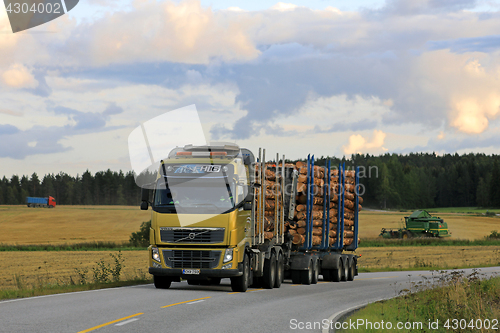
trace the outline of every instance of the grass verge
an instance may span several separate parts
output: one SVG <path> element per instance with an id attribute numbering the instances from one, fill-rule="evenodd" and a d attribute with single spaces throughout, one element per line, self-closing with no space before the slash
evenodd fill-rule
<path id="1" fill-rule="evenodd" d="M 151 278 L 139 278 L 130 280 L 116 281 L 105 283 L 68 284 L 62 283 L 50 284 L 38 286 L 21 286 L 20 288 L 11 290 L 0 290 L 0 300 L 21 298 L 38 296 L 55 294 L 72 292 L 94 290 L 107 288 L 111 288 L 144 284 L 152 283 Z"/>
<path id="2" fill-rule="evenodd" d="M 410 288 L 401 290 L 398 297 L 389 300 L 376 302 L 365 307 L 344 320 L 345 324 L 355 322 L 357 325 L 337 332 L 387 332 L 391 331 L 408 332 L 491 332 L 499 330 L 498 319 L 500 315 L 500 277 L 494 277 L 487 279 L 481 279 L 477 270 L 467 276 L 462 271 L 454 271 L 450 273 L 441 272 L 432 279 L 425 279 L 419 282 L 411 283 Z M 402 325 L 402 329 L 398 329 L 398 325 Z"/>

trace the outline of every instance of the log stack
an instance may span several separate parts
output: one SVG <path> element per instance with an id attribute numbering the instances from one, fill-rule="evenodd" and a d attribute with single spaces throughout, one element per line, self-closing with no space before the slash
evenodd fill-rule
<path id="1" fill-rule="evenodd" d="M 326 210 L 330 220 L 329 242 L 330 246 L 336 243 L 337 237 L 338 205 L 339 201 L 338 170 L 331 170 L 330 183 L 327 187 L 325 183 L 325 167 L 315 166 L 313 172 L 314 176 L 312 189 L 313 193 L 312 206 L 312 242 L 313 246 L 321 245 L 323 230 L 323 199 L 323 192 L 330 190 L 330 201 Z M 267 164 L 265 170 L 265 184 L 260 191 L 265 192 L 263 234 L 265 239 L 271 239 L 275 237 L 278 230 L 277 226 L 280 222 L 280 211 L 283 207 L 276 207 L 276 203 L 280 206 L 281 200 L 276 200 L 281 194 L 281 175 L 275 173 L 275 165 Z M 307 197 L 307 164 L 302 161 L 295 164 L 286 164 L 285 167 L 291 167 L 298 171 L 296 206 L 293 221 L 285 223 L 285 233 L 291 234 L 293 244 L 299 246 L 303 245 L 306 239 Z M 344 228 L 343 242 L 345 247 L 352 244 L 354 235 L 355 193 L 355 171 L 345 171 L 344 202 L 344 214 L 343 218 Z M 363 199 L 359 195 L 359 211 L 361 211 Z M 257 222 L 257 233 L 261 230 L 262 224 Z M 258 201 L 256 208 L 261 209 Z"/>
<path id="2" fill-rule="evenodd" d="M 325 213 L 329 215 L 330 226 L 329 237 L 329 246 L 334 245 L 337 239 L 338 202 L 339 204 L 338 170 L 331 170 L 330 185 L 325 187 L 325 173 L 328 170 L 323 167 L 315 166 L 313 171 L 314 177 L 312 189 L 314 195 L 312 201 L 312 246 L 321 245 L 323 230 L 323 217 L 324 213 L 323 196 L 324 191 L 330 190 L 330 200 Z M 306 220 L 307 214 L 306 210 L 307 196 L 307 165 L 303 162 L 297 162 L 294 166 L 299 174 L 297 188 L 296 209 L 294 223 L 289 223 L 287 226 L 289 234 L 293 237 L 293 244 L 298 246 L 303 245 L 306 239 Z M 344 233 L 343 237 L 344 247 L 352 244 L 354 235 L 355 181 L 355 175 L 354 171 L 345 171 L 344 200 Z M 359 210 L 361 210 L 362 197 L 359 197 Z"/>

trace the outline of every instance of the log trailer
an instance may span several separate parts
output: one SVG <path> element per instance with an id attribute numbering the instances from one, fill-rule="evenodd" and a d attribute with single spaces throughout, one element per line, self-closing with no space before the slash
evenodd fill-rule
<path id="1" fill-rule="evenodd" d="M 344 246 L 344 191 L 343 186 L 336 186 L 324 191 L 318 196 L 317 177 L 314 171 L 314 156 L 308 157 L 306 189 L 302 193 L 306 198 L 305 224 L 300 245 L 295 244 L 288 228 L 297 223 L 295 216 L 298 171 L 291 164 L 285 164 L 285 155 L 266 165 L 265 149 L 260 149 L 257 161 L 252 152 L 233 144 L 213 144 L 209 146 L 186 146 L 172 150 L 166 159 L 161 160 L 156 182 L 149 187 L 143 187 L 141 209 L 146 210 L 152 205 L 149 254 L 149 273 L 153 275 L 155 288 L 168 289 L 172 282 L 187 280 L 188 284 L 217 285 L 224 278 L 230 278 L 232 291 L 243 292 L 251 285 L 278 289 L 285 278 L 291 278 L 295 284 L 316 284 L 320 274 L 326 281 L 351 281 L 357 273 L 358 256 L 354 254 L 358 244 L 358 197 L 355 198 L 354 225 L 349 227 L 349 232 L 355 234 L 349 245 Z M 313 203 L 322 196 L 323 206 L 322 220 L 313 219 Z M 331 223 L 330 195 L 338 196 L 336 224 Z M 333 180 L 330 160 L 323 167 L 325 184 L 330 184 Z M 336 183 L 342 185 L 345 181 L 344 165 L 340 165 Z M 267 175 L 274 175 L 275 182 L 268 181 Z M 334 243 L 331 238 L 333 234 L 338 235 Z M 357 171 L 355 177 L 357 185 L 359 180 Z"/>
<path id="2" fill-rule="evenodd" d="M 56 202 L 54 198 L 50 196 L 48 197 L 26 197 L 26 201 L 27 207 L 44 207 L 53 208 L 56 206 Z"/>

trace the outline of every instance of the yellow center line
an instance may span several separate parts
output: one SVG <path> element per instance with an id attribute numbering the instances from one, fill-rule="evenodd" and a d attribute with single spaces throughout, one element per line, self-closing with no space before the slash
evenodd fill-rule
<path id="1" fill-rule="evenodd" d="M 231 295 L 241 293 L 239 292 L 231 292 L 233 293 L 228 293 L 228 295 Z"/>
<path id="2" fill-rule="evenodd" d="M 203 298 L 195 299 L 181 302 L 168 305 L 160 307 L 163 308 L 165 308 L 173 306 L 187 303 L 195 301 L 207 299 L 212 297 L 205 297 Z"/>
<path id="3" fill-rule="evenodd" d="M 294 285 L 290 285 L 293 286 L 301 286 L 303 284 L 296 284 Z"/>
<path id="4" fill-rule="evenodd" d="M 256 289 L 250 291 L 252 292 L 264 290 L 262 287 L 261 289 Z"/>
<path id="5" fill-rule="evenodd" d="M 124 320 L 138 316 L 143 314 L 145 313 L 138 313 L 133 315 L 119 319 L 103 324 L 93 327 L 83 331 L 77 332 L 80 333 L 85 333 L 90 332 L 103 327 L 119 322 Z"/>
<path id="6" fill-rule="evenodd" d="M 331 282 L 318 282 L 318 284 L 329 283 Z"/>

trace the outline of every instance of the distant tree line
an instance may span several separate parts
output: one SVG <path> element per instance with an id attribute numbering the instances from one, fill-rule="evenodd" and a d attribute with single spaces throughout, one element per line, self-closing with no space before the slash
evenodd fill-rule
<path id="1" fill-rule="evenodd" d="M 24 175 L 20 178 L 19 176 L 15 175 L 8 179 L 4 176 L 0 183 L 0 204 L 25 204 L 25 198 L 29 196 L 38 197 L 44 197 L 53 196 L 56 200 L 57 204 L 68 205 L 140 205 L 140 188 L 136 185 L 133 173 L 114 172 L 109 170 L 98 172 L 93 175 L 87 170 L 80 176 L 73 177 L 63 172 L 55 175 L 51 174 L 46 175 L 41 178 L 34 172 L 30 177 Z"/>
<path id="2" fill-rule="evenodd" d="M 347 167 L 352 169 L 353 165 L 359 166 L 364 202 L 363 206 L 377 208 L 402 208 L 407 209 L 441 207 L 458 207 L 475 206 L 500 208 L 500 155 L 470 154 L 459 155 L 455 154 L 440 155 L 425 153 L 411 153 L 407 155 L 391 154 L 376 156 L 360 154 L 354 155 L 348 160 L 331 157 L 316 158 L 315 164 L 323 166 L 327 158 L 332 159 L 332 167 L 337 167 L 339 163 L 345 161 Z M 92 175 L 88 170 L 80 176 L 73 177 L 65 173 L 44 175 L 41 179 L 35 172 L 30 177 L 13 175 L 9 180 L 4 176 L 0 183 L 0 204 L 24 204 L 27 196 L 45 197 L 50 195 L 54 197 L 58 204 L 79 205 L 140 205 L 140 189 L 135 183 L 133 173 L 114 172 L 108 169 Z"/>
<path id="3" fill-rule="evenodd" d="M 360 167 L 360 182 L 362 186 L 364 205 L 368 207 L 379 208 L 397 208 L 408 209 L 442 207 L 491 207 L 500 208 L 500 155 L 470 154 L 459 155 L 454 154 L 437 155 L 433 153 L 411 153 L 406 155 L 394 154 L 387 154 L 379 156 L 373 156 L 361 154 L 352 155 L 350 160 L 346 161 L 346 166 L 352 168 L 354 164 Z M 323 157 L 317 161 L 317 165 L 324 165 Z M 333 157 L 333 162 L 338 165 L 341 160 Z"/>

